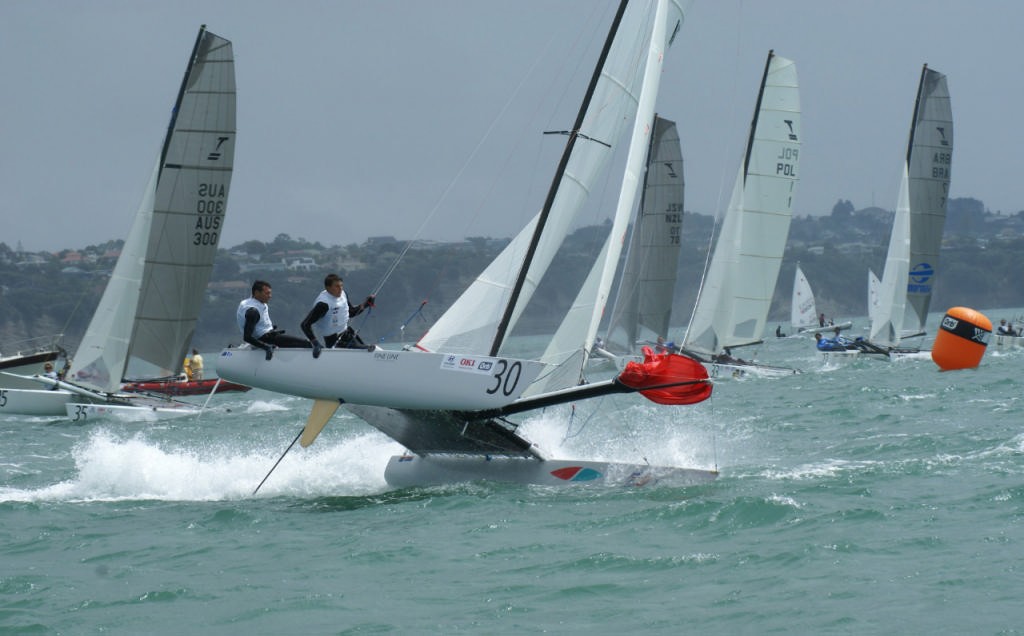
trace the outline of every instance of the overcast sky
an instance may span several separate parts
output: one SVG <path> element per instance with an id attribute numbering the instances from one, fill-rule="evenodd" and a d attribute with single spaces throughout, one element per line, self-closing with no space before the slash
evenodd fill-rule
<path id="1" fill-rule="evenodd" d="M 431 0 L 275 2 L 264 0 L 78 1 L 0 0 L 0 77 L 4 83 L 0 131 L 0 241 L 29 250 L 56 250 L 125 237 L 154 161 L 199 24 L 234 42 L 238 88 L 238 138 L 223 247 L 284 233 L 330 244 L 349 244 L 377 235 L 457 241 L 467 235 L 511 237 L 540 206 L 565 138 L 540 133 L 570 126 L 614 7 L 598 0 Z M 684 150 L 687 210 L 710 214 L 724 206 L 740 159 L 768 49 L 797 62 L 803 113 L 801 177 L 795 202 L 795 214 L 828 214 L 838 198 L 893 209 L 921 64 L 947 74 L 956 126 L 951 196 L 981 198 L 990 210 L 1013 213 L 1024 208 L 1024 187 L 1017 171 L 1024 69 L 1019 50 L 1024 3 L 1019 0 L 774 0 L 770 1 L 695 0 L 666 62 L 657 112 L 677 121 Z"/>

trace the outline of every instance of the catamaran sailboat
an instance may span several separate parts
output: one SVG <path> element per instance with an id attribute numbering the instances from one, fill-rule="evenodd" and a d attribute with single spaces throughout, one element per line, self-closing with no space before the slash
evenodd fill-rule
<path id="1" fill-rule="evenodd" d="M 949 190 L 953 144 L 953 122 L 946 76 L 924 65 L 919 82 L 894 221 L 883 274 L 878 290 L 878 306 L 873 311 L 869 336 L 862 349 L 866 353 L 889 358 L 928 356 L 927 352 L 900 346 L 903 339 L 923 335 L 937 271 Z"/>
<path id="2" fill-rule="evenodd" d="M 236 99 L 232 43 L 201 27 L 188 63 L 166 134 L 148 186 L 111 277 L 64 381 L 36 376 L 31 378 L 48 389 L 8 392 L 7 409 L 14 414 L 65 415 L 76 421 L 114 414 L 148 419 L 198 413 L 198 408 L 186 403 L 121 393 L 130 361 L 147 364 L 163 377 L 176 372 L 190 344 L 223 227 L 233 163 Z"/>
<path id="3" fill-rule="evenodd" d="M 611 379 L 587 383 L 584 373 L 611 285 L 642 174 L 664 54 L 684 20 L 680 6 L 672 0 L 620 3 L 542 209 L 410 350 L 327 349 L 316 360 L 304 349 L 278 349 L 269 362 L 262 352 L 244 347 L 223 350 L 217 367 L 221 376 L 234 382 L 317 400 L 300 438 L 303 447 L 311 444 L 341 403 L 362 420 L 401 443 L 408 451 L 391 459 L 384 474 L 389 485 L 402 486 L 482 479 L 545 484 L 640 483 L 663 473 L 688 482 L 715 479 L 715 470 L 556 459 L 517 432 L 518 425 L 509 416 L 563 403 L 615 393 L 640 393 L 660 404 L 687 404 L 707 399 L 711 390 L 706 371 L 696 362 L 680 355 L 647 356 L 644 363 L 632 363 Z M 509 337 L 589 195 L 631 124 L 623 183 L 608 236 L 563 321 L 539 358 L 509 355 Z"/>
<path id="4" fill-rule="evenodd" d="M 755 363 L 733 356 L 733 349 L 761 343 L 767 317 L 776 284 L 791 221 L 793 198 L 798 178 L 800 137 L 800 106 L 797 71 L 794 63 L 769 51 L 745 152 L 709 267 L 704 277 L 690 324 L 683 341 L 683 352 L 696 356 L 708 366 L 713 376 L 724 377 L 745 374 L 774 376 L 794 374 L 797 370 Z"/>
<path id="5" fill-rule="evenodd" d="M 637 356 L 642 345 L 657 347 L 659 338 L 667 339 L 670 323 L 677 275 L 683 213 L 684 185 L 683 164 L 678 133 L 674 122 L 655 116 L 640 204 L 637 210 L 605 338 L 595 345 L 594 355 L 612 359 L 620 363 Z"/>

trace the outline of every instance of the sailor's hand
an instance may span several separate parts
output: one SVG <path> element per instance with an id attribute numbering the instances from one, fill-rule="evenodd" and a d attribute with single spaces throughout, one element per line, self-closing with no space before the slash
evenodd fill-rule
<path id="1" fill-rule="evenodd" d="M 311 343 L 312 345 L 312 355 L 315 360 L 321 356 L 322 346 L 318 340 L 314 339 Z"/>
<path id="2" fill-rule="evenodd" d="M 274 349 L 276 348 L 275 345 L 268 345 L 266 349 L 265 350 L 265 357 L 266 361 L 270 361 L 272 358 Z"/>
<path id="3" fill-rule="evenodd" d="M 370 294 L 366 299 L 365 298 L 364 305 L 366 307 L 374 307 L 375 305 L 375 295 Z"/>

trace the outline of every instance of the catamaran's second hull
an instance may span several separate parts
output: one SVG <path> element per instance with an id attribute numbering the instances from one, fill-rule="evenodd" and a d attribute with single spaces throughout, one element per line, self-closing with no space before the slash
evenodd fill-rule
<path id="1" fill-rule="evenodd" d="M 538 361 L 470 355 L 387 350 L 327 349 L 315 360 L 310 349 L 276 349 L 271 360 L 267 361 L 263 350 L 240 348 L 223 350 L 217 362 L 218 375 L 230 381 L 281 393 L 314 399 L 341 400 L 350 404 L 372 405 L 403 409 L 468 411 L 497 408 L 515 401 L 540 373 L 544 365 Z"/>
<path id="2" fill-rule="evenodd" d="M 752 363 L 743 363 L 709 362 L 701 360 L 708 372 L 708 376 L 715 380 L 730 378 L 753 377 L 767 378 L 791 376 L 801 372 L 797 369 Z"/>
<path id="3" fill-rule="evenodd" d="M 0 389 L 0 415 L 9 414 L 36 416 L 60 416 L 65 414 L 65 405 L 74 397 L 71 392 L 62 390 L 34 389 L 5 389 Z"/>
<path id="4" fill-rule="evenodd" d="M 104 419 L 114 419 L 133 422 L 147 422 L 200 414 L 200 409 L 192 406 L 172 404 L 165 406 L 146 404 L 129 405 L 115 404 L 102 404 L 76 403 L 70 402 L 65 405 L 65 415 L 74 423 L 83 424 L 93 420 Z"/>
<path id="5" fill-rule="evenodd" d="M 825 351 L 819 351 L 818 355 L 824 366 L 832 367 L 846 364 L 858 360 L 862 351 L 854 349 L 855 350 Z"/>
<path id="6" fill-rule="evenodd" d="M 991 344 L 995 347 L 1002 349 L 1024 348 L 1024 336 L 1013 336 L 1002 334 L 992 334 Z"/>
<path id="7" fill-rule="evenodd" d="M 636 487 L 653 485 L 657 483 L 684 486 L 710 482 L 717 478 L 718 472 L 714 470 L 691 469 L 634 464 L 568 460 L 555 460 L 520 457 L 473 455 L 439 455 L 426 456 L 410 455 L 395 456 L 390 459 L 385 472 L 385 481 L 392 487 L 408 487 L 437 485 L 484 480 L 548 486 L 617 486 Z"/>
<path id="8" fill-rule="evenodd" d="M 824 333 L 834 332 L 837 328 L 841 330 L 852 328 L 852 322 L 848 321 L 846 322 L 823 326 L 814 325 L 808 326 L 804 326 L 796 328 L 796 332 L 800 334 L 805 334 Z"/>

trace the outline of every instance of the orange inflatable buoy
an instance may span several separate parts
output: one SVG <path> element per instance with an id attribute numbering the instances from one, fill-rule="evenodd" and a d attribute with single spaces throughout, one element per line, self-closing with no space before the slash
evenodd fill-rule
<path id="1" fill-rule="evenodd" d="M 975 310 L 963 307 L 955 307 L 948 310 L 941 323 L 932 348 L 931 356 L 934 362 L 943 370 L 973 368 L 979 365 L 985 351 L 992 329 L 992 323 L 987 317 Z"/>

